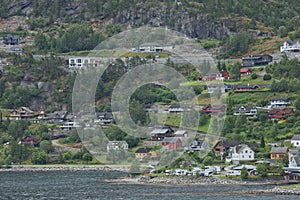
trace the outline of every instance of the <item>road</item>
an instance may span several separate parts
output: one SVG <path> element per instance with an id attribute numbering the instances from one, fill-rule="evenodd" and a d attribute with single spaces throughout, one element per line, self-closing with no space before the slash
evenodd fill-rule
<path id="1" fill-rule="evenodd" d="M 81 149 L 79 148 L 73 148 L 65 146 L 59 143 L 59 140 L 52 140 L 52 144 L 55 149 L 56 152 L 61 152 L 66 151 L 74 153 L 80 152 Z"/>

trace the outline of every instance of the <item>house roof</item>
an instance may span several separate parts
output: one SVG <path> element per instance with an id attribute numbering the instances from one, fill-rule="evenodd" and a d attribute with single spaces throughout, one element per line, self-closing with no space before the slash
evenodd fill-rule
<path id="1" fill-rule="evenodd" d="M 182 135 L 187 133 L 187 131 L 185 130 L 178 130 L 173 134 L 176 135 Z"/>
<path id="2" fill-rule="evenodd" d="M 220 141 L 216 143 L 214 147 L 215 147 L 219 144 L 221 143 L 226 149 L 231 148 L 229 147 L 233 147 L 240 144 L 239 143 L 238 141 L 231 140 L 227 140 L 229 141 Z"/>
<path id="3" fill-rule="evenodd" d="M 127 143 L 126 141 L 109 141 L 108 144 L 110 146 L 120 146 L 124 144 L 128 144 Z"/>
<path id="4" fill-rule="evenodd" d="M 292 139 L 293 140 L 300 140 L 300 134 L 297 134 L 293 136 Z"/>
<path id="5" fill-rule="evenodd" d="M 284 41 L 290 46 L 294 45 L 298 43 L 298 41 L 294 41 L 296 40 L 292 41 Z"/>
<path id="6" fill-rule="evenodd" d="M 252 105 L 248 105 L 244 106 L 239 106 L 235 108 L 235 112 L 241 111 L 242 108 L 242 112 L 244 109 L 245 111 L 249 111 L 253 109 L 256 109 L 256 107 Z"/>
<path id="7" fill-rule="evenodd" d="M 245 73 L 250 72 L 252 71 L 248 68 L 241 68 L 240 71 L 240 73 Z"/>
<path id="8" fill-rule="evenodd" d="M 284 114 L 290 114 L 294 112 L 293 109 L 286 108 L 282 109 L 278 108 L 274 108 L 268 111 L 269 116 L 270 115 L 279 114 L 277 113 Z"/>
<path id="9" fill-rule="evenodd" d="M 298 155 L 294 157 L 295 163 L 296 161 L 297 166 L 300 166 L 300 155 Z"/>
<path id="10" fill-rule="evenodd" d="M 269 152 L 272 153 L 285 154 L 288 150 L 288 148 L 286 147 L 272 147 L 271 151 Z"/>
<path id="11" fill-rule="evenodd" d="M 206 105 L 208 106 L 205 106 L 204 105 L 203 110 L 209 109 L 207 110 L 223 110 L 227 107 L 224 105 Z"/>
<path id="12" fill-rule="evenodd" d="M 245 144 L 243 144 L 235 146 L 237 154 L 238 153 L 240 153 L 243 149 L 247 148 L 251 148 L 249 146 Z"/>
<path id="13" fill-rule="evenodd" d="M 161 128 L 163 129 L 155 129 L 150 133 L 154 135 L 155 134 L 166 134 L 169 130 L 170 129 L 165 129 Z"/>
<path id="14" fill-rule="evenodd" d="M 290 101 L 290 97 L 278 97 L 276 98 L 272 98 L 271 101 Z"/>
<path id="15" fill-rule="evenodd" d="M 162 46 L 158 43 L 144 43 L 139 46 L 141 47 L 148 47 L 153 46 L 158 47 Z"/>
<path id="16" fill-rule="evenodd" d="M 112 119 L 113 118 L 113 114 L 110 112 L 104 112 L 100 113 L 97 113 L 97 117 L 99 118 Z"/>
<path id="17" fill-rule="evenodd" d="M 203 140 L 194 140 L 192 141 L 185 146 L 188 147 L 197 147 L 195 146 L 201 147 L 205 141 Z"/>
<path id="18" fill-rule="evenodd" d="M 242 166 L 238 166 L 232 169 L 235 170 L 243 170 L 241 169 L 246 168 L 248 170 L 253 170 L 257 168 L 256 166 L 250 165 L 240 165 Z"/>
<path id="19" fill-rule="evenodd" d="M 145 148 L 141 148 L 137 149 L 135 153 L 148 153 L 153 150 L 152 148 L 144 147 Z"/>
<path id="20" fill-rule="evenodd" d="M 237 84 L 236 89 L 249 89 L 247 90 L 252 89 L 256 89 L 260 87 L 257 85 L 252 85 L 248 84 L 246 85 L 238 85 Z"/>
<path id="21" fill-rule="evenodd" d="M 179 104 L 173 104 L 172 106 L 171 104 L 169 108 L 172 109 L 176 109 L 174 108 L 178 109 L 181 108 L 181 105 Z"/>
<path id="22" fill-rule="evenodd" d="M 179 140 L 181 139 L 177 137 L 165 137 L 163 141 L 161 142 L 171 143 L 175 143 Z"/>

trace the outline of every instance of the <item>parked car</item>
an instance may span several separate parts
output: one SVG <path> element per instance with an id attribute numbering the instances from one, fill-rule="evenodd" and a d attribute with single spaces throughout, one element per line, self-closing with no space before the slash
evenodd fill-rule
<path id="1" fill-rule="evenodd" d="M 241 171 L 237 170 L 229 170 L 231 171 L 227 171 L 226 176 L 240 176 L 241 175 Z"/>

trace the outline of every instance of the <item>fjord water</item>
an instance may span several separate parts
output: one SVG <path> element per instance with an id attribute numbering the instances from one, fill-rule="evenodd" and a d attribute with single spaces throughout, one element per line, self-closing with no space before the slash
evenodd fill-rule
<path id="1" fill-rule="evenodd" d="M 273 200 L 287 200 L 300 198 L 293 196 L 260 195 L 234 194 L 230 194 L 230 191 L 241 191 L 259 189 L 268 189 L 274 186 L 239 186 L 235 185 L 217 186 L 195 186 L 173 185 L 149 185 L 106 182 L 105 179 L 121 177 L 127 175 L 121 172 L 105 171 L 47 171 L 29 172 L 24 171 L 20 172 L 0 172 L 0 200 L 12 199 L 16 200 L 31 199 L 51 199 L 55 200 L 74 199 L 79 200 L 83 199 L 88 200 L 171 200 L 196 200 L 200 199 L 207 200 L 248 200 L 252 199 Z"/>

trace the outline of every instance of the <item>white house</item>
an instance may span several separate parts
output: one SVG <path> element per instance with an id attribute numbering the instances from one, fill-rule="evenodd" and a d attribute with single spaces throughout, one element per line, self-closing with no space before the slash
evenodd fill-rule
<path id="1" fill-rule="evenodd" d="M 169 51 L 173 49 L 174 47 L 171 45 L 161 45 L 157 43 L 145 43 L 138 46 L 139 47 L 132 48 L 133 51 L 144 52 L 156 52 Z"/>
<path id="2" fill-rule="evenodd" d="M 279 108 L 284 107 L 291 104 L 291 101 L 289 97 L 280 97 L 278 98 L 273 98 L 271 99 L 268 107 L 269 109 L 272 108 Z"/>
<path id="3" fill-rule="evenodd" d="M 233 146 L 235 147 L 230 147 L 227 158 L 226 159 L 227 162 L 231 162 L 238 163 L 240 161 L 245 161 L 254 160 L 254 152 L 249 146 L 245 144 L 240 144 L 242 145 Z"/>
<path id="4" fill-rule="evenodd" d="M 247 116 L 256 116 L 257 114 L 258 109 L 255 106 L 251 105 L 245 105 L 247 106 L 242 106 L 236 107 L 234 111 L 234 115 L 239 115 L 243 114 Z"/>
<path id="5" fill-rule="evenodd" d="M 79 123 L 74 121 L 68 121 L 70 122 L 66 122 L 62 125 L 60 127 L 61 130 L 71 130 L 72 128 L 76 128 L 80 127 Z"/>
<path id="6" fill-rule="evenodd" d="M 289 168 L 300 168 L 300 151 L 298 150 L 290 150 L 289 153 Z"/>
<path id="7" fill-rule="evenodd" d="M 219 89 L 221 93 L 223 93 L 227 92 L 232 89 L 232 85 L 224 84 L 208 84 L 207 87 L 208 93 L 214 93 L 215 90 Z"/>
<path id="8" fill-rule="evenodd" d="M 125 141 L 109 141 L 107 145 L 107 152 L 119 150 L 127 150 L 128 148 L 128 143 Z"/>
<path id="9" fill-rule="evenodd" d="M 106 58 L 90 57 L 70 57 L 68 60 L 68 64 L 70 69 L 76 69 L 89 66 L 90 67 L 98 67 L 102 65 L 106 65 L 109 61 L 109 63 L 115 59 L 110 58 Z"/>
<path id="10" fill-rule="evenodd" d="M 168 110 L 170 114 L 171 113 L 180 113 L 184 111 L 184 110 L 181 106 L 180 104 L 174 104 L 170 106 Z"/>
<path id="11" fill-rule="evenodd" d="M 101 124 L 102 125 L 110 124 L 114 123 L 114 121 L 113 114 L 109 112 L 105 112 L 101 113 L 97 113 L 97 119 L 94 121 Z"/>
<path id="12" fill-rule="evenodd" d="M 291 52 L 299 52 L 300 50 L 300 43 L 297 41 L 287 41 L 283 42 L 283 43 L 280 48 L 280 52 L 282 53 Z"/>
<path id="13" fill-rule="evenodd" d="M 294 135 L 291 140 L 291 143 L 293 147 L 300 147 L 300 134 L 296 134 L 298 135 Z"/>

